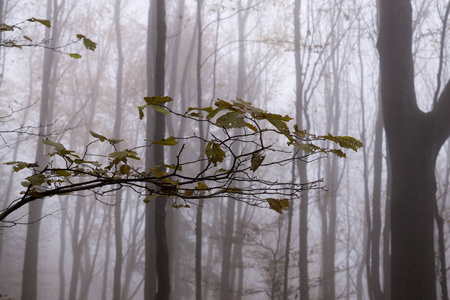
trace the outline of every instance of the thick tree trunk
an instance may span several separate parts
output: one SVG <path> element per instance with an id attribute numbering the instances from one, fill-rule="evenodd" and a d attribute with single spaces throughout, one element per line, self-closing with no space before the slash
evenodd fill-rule
<path id="1" fill-rule="evenodd" d="M 440 148 L 450 134 L 450 88 L 448 83 L 431 113 L 423 113 L 417 106 L 415 93 L 413 56 L 411 52 L 412 40 L 412 9 L 410 0 L 380 0 L 380 28 L 378 44 L 380 59 L 382 102 L 388 149 L 390 154 L 392 175 L 391 216 L 392 244 L 391 249 L 391 298 L 397 300 L 436 299 L 436 278 L 435 274 L 433 233 L 434 203 L 436 199 L 435 161 Z"/>

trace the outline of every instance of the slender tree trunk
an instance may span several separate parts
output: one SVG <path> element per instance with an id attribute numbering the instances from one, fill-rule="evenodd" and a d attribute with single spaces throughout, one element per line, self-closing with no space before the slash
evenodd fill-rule
<path id="1" fill-rule="evenodd" d="M 114 138 L 120 139 L 121 135 L 122 105 L 122 92 L 123 64 L 124 60 L 122 48 L 122 39 L 120 26 L 120 22 L 121 0 L 116 0 L 114 8 L 114 23 L 117 41 L 118 60 L 116 84 L 116 112 L 114 128 Z M 121 204 L 122 190 L 118 190 L 115 196 L 115 205 L 114 210 L 115 246 L 116 252 L 114 273 L 113 296 L 113 300 L 119 300 L 121 296 L 121 278 L 123 261 L 122 238 Z"/>
<path id="2" fill-rule="evenodd" d="M 309 196 L 308 191 L 302 191 L 300 202 L 299 217 L 299 269 L 300 299 L 305 300 L 309 299 L 308 256 L 308 212 Z M 294 44 L 296 83 L 296 115 L 297 123 L 300 129 L 306 129 L 303 119 L 303 114 L 307 113 L 303 105 L 303 80 L 300 47 L 300 12 L 301 0 L 295 0 L 294 5 Z M 299 180 L 302 182 L 308 182 L 307 169 L 306 163 L 299 161 L 297 165 L 299 173 Z"/>
<path id="3" fill-rule="evenodd" d="M 235 210 L 235 200 L 230 198 L 229 198 L 227 202 L 227 207 L 225 225 L 225 229 L 223 242 L 222 265 L 221 277 L 220 290 L 220 300 L 233 300 L 233 295 L 232 290 L 230 286 L 231 258 L 232 247 L 233 243 L 234 228 Z"/>
<path id="4" fill-rule="evenodd" d="M 196 224 L 195 232 L 196 236 L 195 257 L 195 290 L 196 300 L 202 300 L 202 232 L 203 214 L 204 200 L 200 199 L 197 207 Z M 202 0 L 197 0 L 197 28 L 198 32 L 197 39 L 197 64 L 196 68 L 197 86 L 197 106 L 202 108 L 202 71 L 201 73 L 202 65 L 202 18 Z M 205 166 L 204 159 L 204 151 L 205 143 L 201 142 L 199 143 L 200 163 L 200 173 L 204 170 Z M 200 121 L 199 126 L 199 136 L 204 139 L 205 135 L 203 125 Z"/>
<path id="5" fill-rule="evenodd" d="M 169 255 L 166 228 L 166 208 L 167 198 L 159 196 L 155 200 L 155 214 L 154 223 L 155 229 L 156 251 L 157 289 L 155 300 L 168 300 L 170 293 L 170 272 Z M 166 17 L 165 0 L 156 0 L 156 13 L 157 17 L 156 21 L 157 33 L 155 63 L 155 95 L 164 95 L 165 73 Z M 154 123 L 154 139 L 157 140 L 163 139 L 165 135 L 165 122 L 164 115 L 160 113 L 156 113 Z M 154 156 L 154 160 L 156 165 L 160 166 L 164 164 L 164 147 L 159 145 L 155 145 Z"/>
<path id="6" fill-rule="evenodd" d="M 38 200 L 30 203 L 29 208 L 28 222 L 30 223 L 27 227 L 25 250 L 25 256 L 23 268 L 22 285 L 22 300 L 37 300 L 38 270 L 38 260 L 40 228 L 40 219 L 42 215 L 43 201 Z M 55 53 L 51 50 L 44 50 L 44 60 L 42 80 L 42 86 L 40 104 L 39 137 L 36 154 L 36 160 L 42 168 L 46 165 L 48 160 L 41 139 L 45 136 L 48 129 L 45 125 L 50 121 L 52 117 L 48 112 L 51 105 L 52 105 L 50 92 L 51 88 L 51 71 Z M 52 3 L 52 0 L 47 0 L 47 7 L 46 18 L 53 21 L 53 28 L 45 30 L 45 39 L 50 40 L 50 32 L 55 33 L 57 26 L 57 17 L 56 8 L 52 6 L 57 3 Z M 52 12 L 54 15 L 52 20 Z M 56 35 L 52 36 L 56 39 Z"/>
<path id="7" fill-rule="evenodd" d="M 145 212 L 145 262 L 144 299 L 154 299 L 157 290 L 156 287 L 157 282 L 156 267 L 155 223 L 155 201 L 152 201 L 146 205 Z M 156 0 L 150 0 L 150 5 L 148 17 L 147 52 L 147 91 L 148 95 L 155 95 L 155 65 L 155 55 L 156 51 L 155 47 L 156 43 Z M 155 139 L 154 134 L 153 127 L 155 123 L 154 119 L 155 113 L 152 109 L 147 109 L 146 127 L 146 139 L 150 141 Z M 146 147 L 146 170 L 155 165 L 154 158 L 153 147 Z"/>

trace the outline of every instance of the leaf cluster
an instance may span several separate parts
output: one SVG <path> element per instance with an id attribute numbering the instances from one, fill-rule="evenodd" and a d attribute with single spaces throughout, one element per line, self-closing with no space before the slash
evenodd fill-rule
<path id="1" fill-rule="evenodd" d="M 60 50 L 61 49 L 79 41 L 82 41 L 86 49 L 93 51 L 96 49 L 97 44 L 88 38 L 81 34 L 77 34 L 76 37 L 78 39 L 66 45 L 55 47 L 47 46 L 48 41 L 34 42 L 32 38 L 24 34 L 21 39 L 14 38 L 0 39 L 0 47 L 12 47 L 21 49 L 24 47 L 40 47 L 52 50 L 60 53 L 65 54 L 72 58 L 78 59 L 82 57 L 79 53 L 66 53 Z M 19 23 L 11 25 L 4 23 L 0 23 L 0 32 L 12 32 L 16 30 L 16 29 L 20 31 L 23 29 L 19 25 L 29 22 L 32 23 L 36 22 L 41 24 L 48 28 L 52 28 L 50 20 L 34 18 L 34 17 Z"/>
<path id="2" fill-rule="evenodd" d="M 46 166 L 20 161 L 7 162 L 15 172 L 27 169 L 33 173 L 21 183 L 27 189 L 22 192 L 22 197 L 0 213 L 0 220 L 27 203 L 40 198 L 84 191 L 89 191 L 95 196 L 116 192 L 117 188 L 128 187 L 143 196 L 143 201 L 147 203 L 158 196 L 165 196 L 172 200 L 172 207 L 189 207 L 193 199 L 206 199 L 226 196 L 255 205 L 268 204 L 270 208 L 279 213 L 289 208 L 289 197 L 299 197 L 300 192 L 305 189 L 320 188 L 320 180 L 303 183 L 276 181 L 265 178 L 266 173 L 257 170 L 285 165 L 300 160 L 305 161 L 306 157 L 315 153 L 329 153 L 341 157 L 345 157 L 344 149 L 356 150 L 363 146 L 361 142 L 351 137 L 327 135 L 316 136 L 289 124 L 291 117 L 268 112 L 255 107 L 249 102 L 238 99 L 234 101 L 217 100 L 213 107 L 201 107 L 189 108 L 186 113 L 179 113 L 171 110 L 167 105 L 173 100 L 167 96 L 144 97 L 145 104 L 138 107 L 139 116 L 142 120 L 145 108 L 151 108 L 162 114 L 171 114 L 176 117 L 189 119 L 195 123 L 207 122 L 216 128 L 216 132 L 212 131 L 208 137 L 191 136 L 177 138 L 172 136 L 153 142 L 145 147 L 159 146 L 180 147 L 175 162 L 170 165 L 158 165 L 145 169 L 138 163 L 141 159 L 135 149 L 117 150 L 116 145 L 124 141 L 110 138 L 94 131 L 90 131 L 93 141 L 87 145 L 83 155 L 67 148 L 62 144 L 45 138 L 42 142 L 51 147 L 52 151 L 48 154 L 52 159 Z M 203 144 L 205 157 L 193 161 L 185 158 L 185 147 L 194 147 L 198 143 Z M 86 157 L 95 156 L 88 150 L 93 143 L 109 143 L 113 151 L 109 153 L 94 154 L 101 160 L 91 160 Z M 266 136 L 270 133 L 285 139 L 284 145 L 280 146 L 268 142 Z M 337 149 L 329 149 L 319 145 L 319 141 L 330 141 L 336 145 Z M 200 164 L 200 160 L 205 160 L 206 164 Z M 270 154 L 270 159 L 265 158 Z"/>

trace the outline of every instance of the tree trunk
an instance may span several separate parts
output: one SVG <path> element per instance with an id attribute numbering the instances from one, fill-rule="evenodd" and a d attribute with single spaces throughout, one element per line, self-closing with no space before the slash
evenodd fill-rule
<path id="1" fill-rule="evenodd" d="M 308 256 L 308 212 L 309 196 L 308 191 L 302 191 L 300 202 L 299 217 L 299 272 L 300 276 L 299 280 L 300 288 L 300 299 L 305 300 L 309 299 Z M 300 129 L 306 129 L 303 119 L 303 115 L 308 113 L 306 112 L 303 103 L 303 80 L 300 47 L 301 38 L 300 33 L 300 0 L 295 0 L 294 7 L 294 43 L 296 82 L 296 115 L 297 123 Z M 299 180 L 302 182 L 308 182 L 307 169 L 307 163 L 299 161 L 297 165 L 297 168 L 299 172 Z"/>
<path id="2" fill-rule="evenodd" d="M 122 90 L 123 66 L 124 60 L 122 48 L 122 39 L 120 26 L 120 22 L 121 0 L 116 0 L 114 8 L 114 24 L 117 41 L 118 61 L 116 83 L 116 112 L 113 137 L 120 140 L 121 134 L 122 106 Z M 115 246 L 116 252 L 114 273 L 113 294 L 113 300 L 119 300 L 121 296 L 121 278 L 123 261 L 122 240 L 121 202 L 122 190 L 118 190 L 115 196 L 114 219 L 114 225 Z"/>
<path id="3" fill-rule="evenodd" d="M 38 249 L 40 230 L 40 219 L 42 215 L 43 199 L 29 203 L 29 209 L 28 222 L 30 223 L 27 227 L 25 250 L 25 256 L 23 268 L 22 285 L 22 300 L 37 300 L 38 270 Z M 47 164 L 48 158 L 45 153 L 44 146 L 41 140 L 46 134 L 49 126 L 44 126 L 53 118 L 49 113 L 50 106 L 52 105 L 50 97 L 52 66 L 54 59 L 54 52 L 51 50 L 44 50 L 44 65 L 42 78 L 42 86 L 40 104 L 39 136 L 36 154 L 36 160 L 42 168 Z M 56 8 L 53 8 L 52 0 L 47 0 L 47 6 L 46 19 L 52 19 L 53 29 L 46 29 L 45 34 L 45 39 L 50 41 L 50 31 L 56 40 L 57 17 Z M 52 11 L 54 13 L 53 20 L 52 18 Z M 52 39 L 52 43 L 56 42 Z"/>
<path id="4" fill-rule="evenodd" d="M 155 214 L 154 223 L 156 246 L 156 256 L 157 286 L 156 300 L 168 300 L 170 293 L 170 274 L 169 255 L 166 228 L 166 208 L 167 198 L 159 196 L 155 200 Z M 156 0 L 156 12 L 157 18 L 156 22 L 157 34 L 155 62 L 155 93 L 157 96 L 164 95 L 165 87 L 165 65 L 166 23 L 165 0 Z M 154 123 L 154 139 L 157 140 L 163 139 L 165 135 L 165 122 L 164 115 L 160 113 L 156 113 Z M 160 145 L 155 145 L 154 154 L 154 164 L 160 166 L 164 164 L 164 147 Z"/>
<path id="5" fill-rule="evenodd" d="M 154 299 L 156 292 L 157 277 L 156 272 L 156 256 L 155 233 L 155 201 L 152 201 L 146 205 L 145 212 L 145 265 L 144 288 L 144 299 Z M 156 0 L 149 0 L 150 4 L 148 16 L 147 49 L 147 55 L 146 59 L 147 63 L 147 95 L 155 95 L 155 65 L 155 55 L 156 51 L 155 47 L 156 43 Z M 147 109 L 146 125 L 146 139 L 149 141 L 154 140 L 154 131 L 152 130 L 155 123 L 154 119 L 155 113 L 152 109 Z M 146 163 L 146 169 L 155 166 L 154 158 L 153 147 L 147 147 L 145 157 Z"/>
<path id="6" fill-rule="evenodd" d="M 397 300 L 436 299 L 436 287 L 433 222 L 436 197 L 435 161 L 440 148 L 450 134 L 450 87 L 448 82 L 432 112 L 423 113 L 417 106 L 414 82 L 414 66 L 412 52 L 412 8 L 410 0 L 380 0 L 380 27 L 378 43 L 378 49 L 380 56 L 381 88 L 382 102 L 388 149 L 390 154 L 392 175 L 391 214 L 392 243 L 391 250 L 391 298 Z"/>

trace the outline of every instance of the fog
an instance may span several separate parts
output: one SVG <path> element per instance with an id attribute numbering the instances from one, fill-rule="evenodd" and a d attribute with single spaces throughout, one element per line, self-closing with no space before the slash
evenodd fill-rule
<path id="1" fill-rule="evenodd" d="M 448 2 L 423 0 L 336 1 L 312 0 L 171 0 L 127 1 L 50 0 L 46 1 L 0 0 L 0 192 L 0 299 L 219 299 L 223 300 L 260 299 L 371 299 L 448 299 L 447 280 L 450 156 L 450 118 L 448 35 Z"/>

